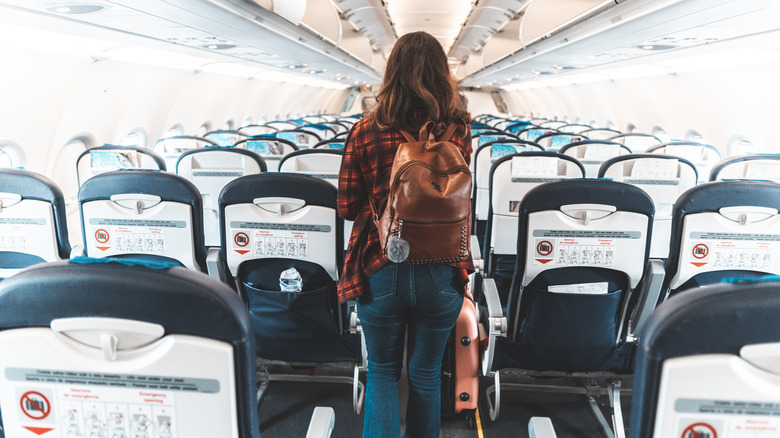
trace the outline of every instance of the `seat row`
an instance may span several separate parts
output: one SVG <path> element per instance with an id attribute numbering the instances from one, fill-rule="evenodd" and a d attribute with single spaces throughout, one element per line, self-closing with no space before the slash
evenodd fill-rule
<path id="1" fill-rule="evenodd" d="M 695 186 L 679 196 L 672 209 L 670 254 L 666 263 L 650 257 L 655 207 L 648 193 L 634 185 L 608 180 L 571 179 L 539 185 L 527 192 L 517 206 L 517 218 L 506 220 L 506 229 L 514 226 L 514 233 L 500 231 L 498 224 L 494 243 L 512 249 L 512 260 L 505 264 L 498 260 L 492 264 L 504 269 L 506 295 L 500 296 L 495 273 L 483 270 L 484 282 L 480 319 L 488 334 L 487 347 L 482 360 L 482 374 L 495 379 L 486 393 L 492 419 L 500 413 L 501 371 L 518 368 L 537 376 L 573 376 L 606 379 L 613 412 L 613 428 L 602 421 L 606 435 L 624 436 L 620 405 L 621 381 L 635 371 L 635 349 L 657 305 L 671 295 L 681 295 L 724 280 L 759 280 L 768 275 L 780 275 L 780 185 L 762 181 L 722 181 Z M 587 385 L 579 390 L 590 397 L 601 392 L 598 387 Z M 598 418 L 602 416 L 595 402 L 590 404 Z"/>

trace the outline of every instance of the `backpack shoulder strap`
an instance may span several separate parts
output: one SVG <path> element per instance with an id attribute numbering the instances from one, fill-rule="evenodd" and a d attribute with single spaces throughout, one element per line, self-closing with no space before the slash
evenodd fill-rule
<path id="1" fill-rule="evenodd" d="M 400 131 L 405 138 L 408 142 L 415 142 L 417 141 L 411 134 L 404 130 L 402 130 Z"/>
<path id="2" fill-rule="evenodd" d="M 440 137 L 439 141 L 449 141 L 450 139 L 454 134 L 458 127 L 458 125 L 454 122 L 449 124 L 442 136 Z"/>

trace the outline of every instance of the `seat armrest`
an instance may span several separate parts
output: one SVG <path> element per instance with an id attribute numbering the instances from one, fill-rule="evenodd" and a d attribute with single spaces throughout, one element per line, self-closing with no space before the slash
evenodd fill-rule
<path id="1" fill-rule="evenodd" d="M 335 413 L 333 408 L 319 406 L 315 408 L 310 421 L 306 436 L 306 438 L 329 438 L 334 428 L 335 422 Z"/>
<path id="2" fill-rule="evenodd" d="M 206 262 L 207 270 L 209 276 L 217 280 L 222 281 L 221 277 L 220 272 L 219 262 L 221 249 L 217 247 L 212 247 L 208 249 Z"/>
<path id="3" fill-rule="evenodd" d="M 662 261 L 658 259 L 650 259 L 645 275 L 640 284 L 639 293 L 636 307 L 629 322 L 629 326 L 627 336 L 627 341 L 632 342 L 636 340 L 636 335 L 653 312 L 657 305 L 662 291 L 665 274 L 664 266 Z"/>
<path id="4" fill-rule="evenodd" d="M 549 417 L 532 417 L 528 424 L 529 438 L 557 438 L 553 425 Z"/>
<path id="5" fill-rule="evenodd" d="M 482 373 L 485 377 L 491 375 L 492 364 L 498 336 L 507 336 L 507 320 L 503 313 L 494 278 L 485 278 L 483 281 L 483 292 L 487 306 L 487 310 L 483 309 L 479 317 L 479 321 L 486 333 L 488 341 L 486 348 L 482 356 Z"/>

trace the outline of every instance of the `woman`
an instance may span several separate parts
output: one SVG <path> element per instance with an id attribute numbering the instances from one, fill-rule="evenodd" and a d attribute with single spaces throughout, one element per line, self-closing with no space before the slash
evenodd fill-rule
<path id="1" fill-rule="evenodd" d="M 451 76 L 442 45 L 426 32 L 414 32 L 399 38 L 388 59 L 382 85 L 378 93 L 375 110 L 355 125 L 347 138 L 339 179 L 338 207 L 341 218 L 355 221 L 338 290 L 341 303 L 357 298 L 359 318 L 362 324 L 368 355 L 368 368 L 363 437 L 398 437 L 400 433 L 398 389 L 404 350 L 404 337 L 408 330 L 407 368 L 409 387 L 405 437 L 438 437 L 440 429 L 440 383 L 441 363 L 446 341 L 461 309 L 467 271 L 473 270 L 470 257 L 452 264 L 399 264 L 390 262 L 380 247 L 378 232 L 371 218 L 370 197 L 381 211 L 387 200 L 393 160 L 399 145 L 406 142 L 400 130 L 416 134 L 428 120 L 436 122 L 433 134 L 438 137 L 451 122 L 459 125 L 450 141 L 458 147 L 468 164 L 471 153 L 470 115 L 462 105 L 455 79 Z"/>

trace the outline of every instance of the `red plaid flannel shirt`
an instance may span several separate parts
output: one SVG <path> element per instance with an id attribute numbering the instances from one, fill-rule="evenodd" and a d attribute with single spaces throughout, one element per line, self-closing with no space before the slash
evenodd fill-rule
<path id="1" fill-rule="evenodd" d="M 407 141 L 399 130 L 379 131 L 373 128 L 373 116 L 369 115 L 357 123 L 350 132 L 346 140 L 343 158 L 339 174 L 338 197 L 338 215 L 347 220 L 353 220 L 354 224 L 350 238 L 343 270 L 338 287 L 338 296 L 341 303 L 355 299 L 362 294 L 366 279 L 390 262 L 382 252 L 377 229 L 373 223 L 369 197 L 373 198 L 377 208 L 381 210 L 385 204 L 388 196 L 391 169 L 398 146 Z M 468 164 L 472 154 L 470 126 L 466 125 L 458 128 L 450 141 L 459 148 Z M 464 287 L 467 281 L 467 272 L 473 272 L 473 265 L 470 255 L 465 261 L 447 264 L 461 269 L 461 277 Z M 416 137 L 417 133 L 413 131 L 412 135 Z"/>

